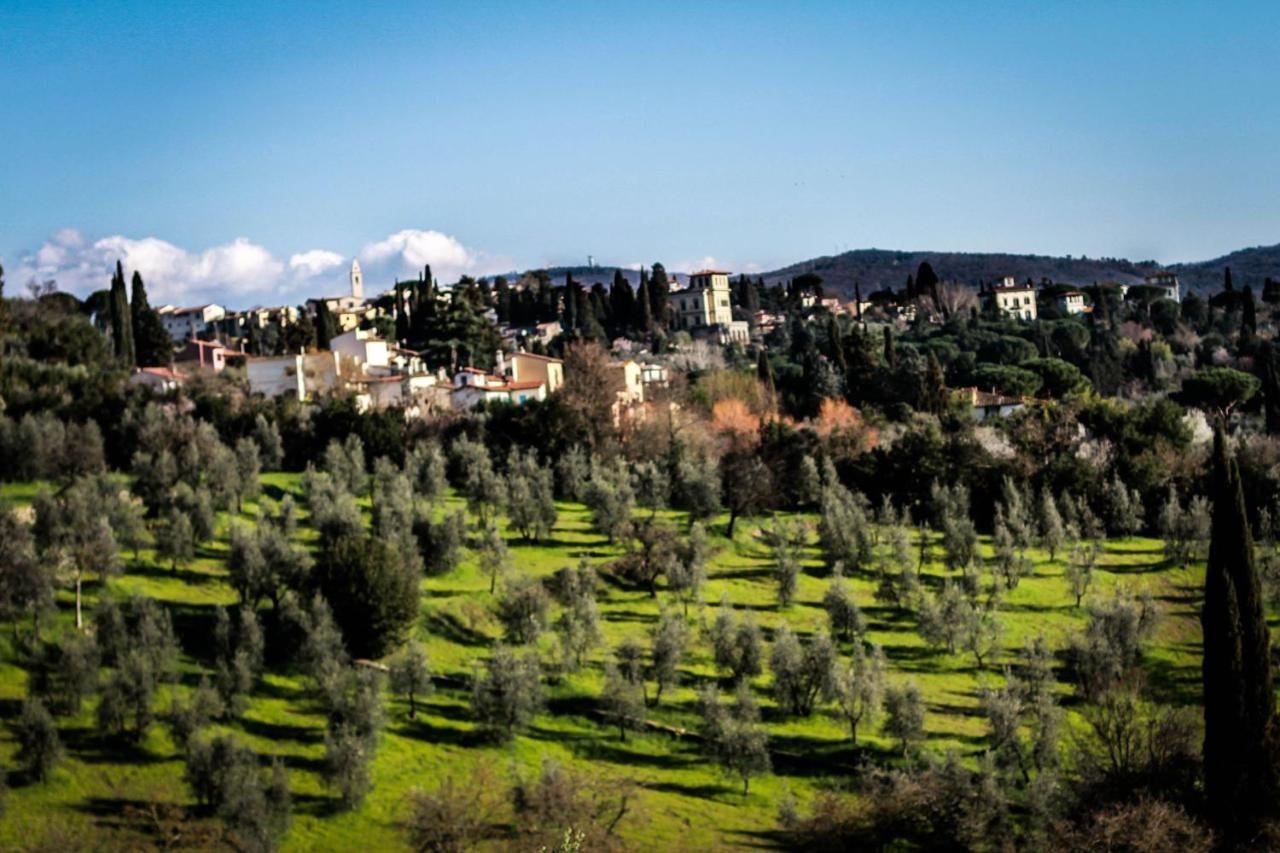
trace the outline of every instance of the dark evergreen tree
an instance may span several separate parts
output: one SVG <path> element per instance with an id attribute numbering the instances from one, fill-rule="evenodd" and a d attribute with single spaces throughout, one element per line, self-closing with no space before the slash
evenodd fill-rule
<path id="1" fill-rule="evenodd" d="M 1270 341 L 1264 341 L 1259 348 L 1257 356 L 1257 364 L 1262 384 L 1266 431 L 1270 434 L 1280 433 L 1280 368 L 1277 364 L 1277 353 L 1275 345 Z"/>
<path id="2" fill-rule="evenodd" d="M 771 398 L 776 394 L 776 388 L 771 363 L 767 351 L 762 348 L 759 352 L 757 360 L 757 376 L 764 385 Z"/>
<path id="3" fill-rule="evenodd" d="M 647 271 L 643 269 L 640 272 L 640 282 L 637 293 L 637 301 L 638 327 L 645 335 L 652 330 L 654 319 L 652 307 L 652 298 Z"/>
<path id="4" fill-rule="evenodd" d="M 1253 292 L 1251 286 L 1246 286 L 1243 291 L 1243 308 L 1241 324 L 1242 335 L 1253 336 L 1257 334 L 1257 324 L 1256 307 Z"/>
<path id="5" fill-rule="evenodd" d="M 331 339 L 339 335 L 339 329 L 337 321 L 329 307 L 326 300 L 322 299 L 317 303 L 315 324 L 316 334 L 316 342 L 319 350 L 329 350 Z"/>
<path id="6" fill-rule="evenodd" d="M 132 331 L 132 320 L 129 307 L 122 263 L 117 261 L 116 270 L 112 279 L 109 305 L 113 347 L 117 359 L 129 366 L 135 365 L 135 354 Z"/>
<path id="7" fill-rule="evenodd" d="M 1276 787 L 1275 702 L 1270 664 L 1269 636 L 1238 465 L 1228 452 L 1221 422 L 1214 433 L 1213 513 L 1202 610 L 1203 639 L 1204 753 L 1205 790 L 1215 819 L 1228 835 L 1241 838 L 1273 804 Z"/>
<path id="8" fill-rule="evenodd" d="M 665 269 L 661 263 L 654 263 L 652 269 L 652 277 L 650 283 L 650 296 L 651 314 L 654 322 L 665 327 L 666 323 L 667 305 L 670 289 L 670 283 Z"/>
<path id="9" fill-rule="evenodd" d="M 886 368 L 891 371 L 896 369 L 896 349 L 892 330 L 889 326 L 885 326 L 883 330 L 883 361 Z"/>
<path id="10" fill-rule="evenodd" d="M 1223 279 L 1224 291 L 1231 292 L 1234 290 L 1233 279 L 1230 266 L 1226 266 L 1224 269 L 1224 275 Z"/>
<path id="11" fill-rule="evenodd" d="M 409 337 L 409 323 L 405 303 L 405 293 L 403 284 L 397 279 L 394 286 L 394 295 L 395 303 L 394 307 L 395 333 L 397 342 L 403 342 Z"/>
<path id="12" fill-rule="evenodd" d="M 157 312 L 150 307 L 141 273 L 135 270 L 132 279 L 131 319 L 135 343 L 136 363 L 141 366 L 162 366 L 170 363 L 172 355 L 172 340 Z"/>
<path id="13" fill-rule="evenodd" d="M 938 302 L 937 287 L 939 283 L 938 277 L 928 261 L 922 261 L 918 268 L 915 279 L 915 291 L 918 296 L 930 298 L 936 306 Z"/>

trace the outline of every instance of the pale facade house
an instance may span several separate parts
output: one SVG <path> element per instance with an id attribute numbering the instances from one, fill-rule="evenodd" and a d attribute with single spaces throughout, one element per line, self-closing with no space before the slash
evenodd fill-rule
<path id="1" fill-rule="evenodd" d="M 556 392 L 564 383 L 564 365 L 563 360 L 524 352 L 516 352 L 509 357 L 509 374 L 512 381 L 520 383 L 534 381 L 545 383 L 548 394 Z"/>
<path id="2" fill-rule="evenodd" d="M 222 306 L 215 304 L 207 304 L 199 306 L 184 308 L 175 308 L 171 306 L 164 306 L 156 311 L 174 343 L 179 343 L 202 336 L 216 323 L 225 317 L 226 311 Z"/>
<path id="3" fill-rule="evenodd" d="M 1158 288 L 1164 291 L 1163 297 L 1176 301 L 1180 301 L 1180 284 L 1176 274 L 1168 271 L 1161 271 L 1144 277 L 1146 286 Z"/>
<path id="4" fill-rule="evenodd" d="M 610 369 L 614 372 L 619 383 L 619 389 L 618 393 L 619 401 L 626 405 L 640 404 L 644 402 L 644 395 L 643 370 L 640 364 L 632 360 L 629 360 L 610 365 Z"/>
<path id="5" fill-rule="evenodd" d="M 271 357 L 247 358 L 246 363 L 246 372 L 251 392 L 269 397 L 288 395 L 300 400 L 312 399 L 316 394 L 331 393 L 341 387 L 343 372 L 341 368 L 339 354 L 326 351 L 319 352 Z"/>
<path id="6" fill-rule="evenodd" d="M 1028 321 L 1035 320 L 1037 316 L 1036 296 L 1034 286 L 1030 284 L 1018 285 L 1012 276 L 1007 276 L 998 284 L 989 289 L 984 295 L 988 305 L 993 305 L 1003 316 Z"/>
<path id="7" fill-rule="evenodd" d="M 731 295 L 728 272 L 712 270 L 703 270 L 691 274 L 686 288 L 669 293 L 668 303 L 675 329 L 689 332 L 701 337 L 711 337 L 723 344 L 735 341 L 746 343 L 749 339 L 749 327 L 745 321 L 735 321 L 732 316 Z"/>
<path id="8" fill-rule="evenodd" d="M 1025 407 L 1025 401 L 1021 398 L 1008 396 L 993 392 L 983 391 L 975 387 L 957 389 L 957 394 L 969 405 L 972 417 L 979 421 L 994 417 L 1006 417 Z"/>
<path id="9" fill-rule="evenodd" d="M 1072 315 L 1078 315 L 1088 312 L 1088 307 L 1085 301 L 1085 293 L 1078 291 L 1068 291 L 1058 295 L 1056 299 L 1058 306 L 1065 314 Z"/>
<path id="10" fill-rule="evenodd" d="M 374 330 L 354 329 L 334 337 L 330 342 L 330 350 L 348 358 L 364 372 L 386 370 L 390 368 L 390 349 L 387 342 L 378 338 Z"/>
<path id="11" fill-rule="evenodd" d="M 222 343 L 192 339 L 185 342 L 185 348 L 174 358 L 178 362 L 183 363 L 195 368 L 216 372 L 220 372 L 226 367 L 226 356 L 229 351 Z"/>

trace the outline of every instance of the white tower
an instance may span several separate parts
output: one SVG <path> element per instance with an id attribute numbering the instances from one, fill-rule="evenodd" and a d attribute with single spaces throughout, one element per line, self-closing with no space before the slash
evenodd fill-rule
<path id="1" fill-rule="evenodd" d="M 350 273 L 351 296 L 356 299 L 363 299 L 363 282 L 361 269 L 357 259 L 353 259 L 353 262 Z"/>

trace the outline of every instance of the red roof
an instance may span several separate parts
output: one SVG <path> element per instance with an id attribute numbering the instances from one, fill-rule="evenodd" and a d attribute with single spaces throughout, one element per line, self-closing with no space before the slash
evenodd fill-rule
<path id="1" fill-rule="evenodd" d="M 510 390 L 532 390 L 543 386 L 545 384 L 540 381 L 522 381 L 518 382 L 509 382 L 505 387 Z"/>

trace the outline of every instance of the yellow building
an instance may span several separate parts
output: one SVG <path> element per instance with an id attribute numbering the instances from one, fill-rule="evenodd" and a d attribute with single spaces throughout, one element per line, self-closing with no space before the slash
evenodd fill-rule
<path id="1" fill-rule="evenodd" d="M 689 331 L 710 326 L 727 325 L 732 322 L 731 298 L 728 272 L 703 270 L 690 275 L 688 286 L 682 290 L 673 292 L 668 296 L 676 329 Z"/>
<path id="2" fill-rule="evenodd" d="M 542 381 L 546 386 L 546 394 L 554 393 L 564 382 L 564 368 L 562 360 L 525 352 L 518 352 L 510 356 L 510 378 L 512 382 L 519 383 Z"/>

